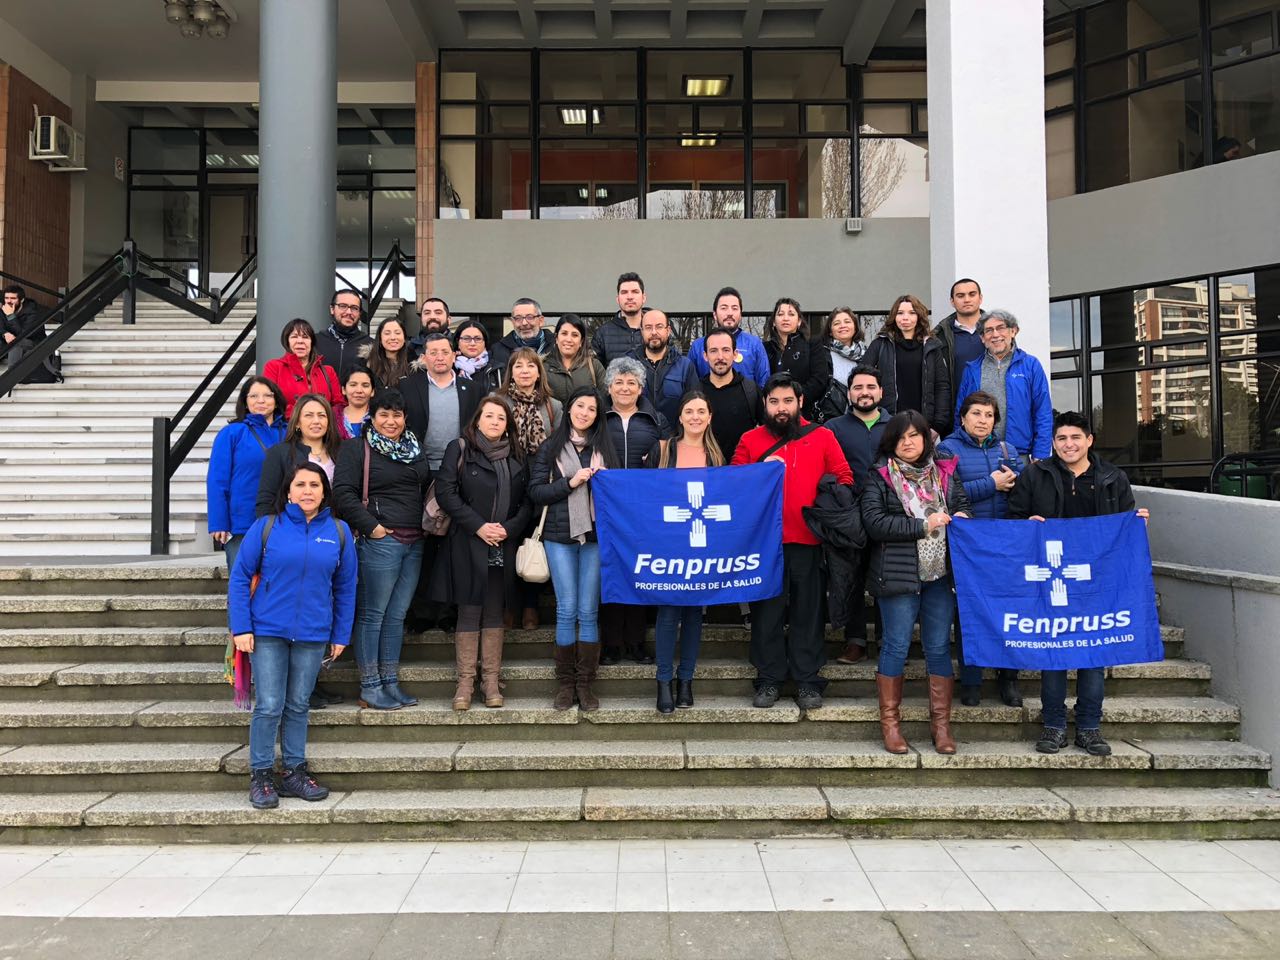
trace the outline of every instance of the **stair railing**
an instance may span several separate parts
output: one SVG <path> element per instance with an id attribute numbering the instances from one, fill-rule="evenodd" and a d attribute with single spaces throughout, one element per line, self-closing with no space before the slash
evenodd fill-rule
<path id="1" fill-rule="evenodd" d="M 1223 481 L 1235 481 L 1238 485 L 1237 494 L 1242 497 L 1249 497 L 1249 479 L 1255 477 L 1264 477 L 1268 498 L 1275 498 L 1277 493 L 1276 483 L 1280 475 L 1280 450 L 1261 450 L 1227 454 L 1217 461 L 1211 469 L 1208 486 L 1209 492 L 1218 492 Z"/>

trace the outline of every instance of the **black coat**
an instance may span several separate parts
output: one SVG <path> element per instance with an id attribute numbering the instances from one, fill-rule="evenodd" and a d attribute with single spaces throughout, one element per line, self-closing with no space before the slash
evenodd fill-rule
<path id="1" fill-rule="evenodd" d="M 952 432 L 954 410 L 952 396 L 952 389 L 945 344 L 939 337 L 928 337 L 923 346 L 921 395 L 925 409 L 920 411 L 933 429 L 943 438 Z M 899 413 L 898 403 L 897 361 L 893 339 L 882 333 L 873 340 L 860 362 L 865 365 L 876 367 L 880 371 L 883 391 L 882 406 L 892 414 Z"/>
<path id="2" fill-rule="evenodd" d="M 308 462 L 311 449 L 301 442 L 285 440 L 268 449 L 264 458 L 255 505 L 255 517 L 261 517 L 274 513 L 274 505 L 277 494 L 287 472 L 296 465 Z"/>
<path id="3" fill-rule="evenodd" d="M 489 362 L 483 367 L 478 369 L 468 378 L 463 378 L 461 372 L 456 370 L 460 379 L 465 379 L 479 391 L 481 398 L 497 391 L 501 384 L 501 376 L 504 369 L 493 363 L 492 354 Z"/>
<path id="4" fill-rule="evenodd" d="M 325 363 L 337 372 L 340 386 L 345 384 L 348 373 L 355 367 L 365 365 L 373 344 L 373 338 L 362 330 L 349 338 L 343 339 L 336 337 L 327 328 L 316 335 L 316 349 Z"/>
<path id="5" fill-rule="evenodd" d="M 606 414 L 606 427 L 622 468 L 640 468 L 646 465 L 648 455 L 658 441 L 670 435 L 670 428 L 664 416 L 652 407 L 647 398 L 640 396 L 636 411 L 631 418 L 627 430 L 624 434 L 621 417 L 610 408 Z"/>
<path id="6" fill-rule="evenodd" d="M 509 461 L 511 486 L 507 516 L 493 517 L 498 490 L 497 474 L 490 461 L 470 445 L 459 439 L 450 443 L 435 479 L 436 499 L 452 520 L 449 532 L 431 575 L 430 594 L 432 599 L 462 605 L 483 605 L 488 577 L 488 545 L 476 535 L 481 526 L 490 522 L 500 522 L 509 534 L 502 544 L 505 591 L 508 605 L 514 605 L 516 583 L 515 554 L 529 523 L 531 508 L 527 495 L 529 473 L 525 462 L 513 458 Z M 458 467 L 460 449 L 462 467 Z"/>
<path id="7" fill-rule="evenodd" d="M 908 516 L 897 494 L 890 489 L 880 470 L 887 461 L 881 460 L 874 465 L 861 496 L 862 518 L 871 550 L 867 582 L 868 591 L 875 597 L 919 593 L 921 586 L 916 542 L 926 535 L 927 521 Z M 952 514 L 969 511 L 969 502 L 954 466 L 949 475 L 947 491 L 947 512 Z M 955 461 L 954 457 L 936 456 L 936 462 Z"/>
<path id="8" fill-rule="evenodd" d="M 496 370 L 499 381 L 506 376 L 506 369 L 511 356 L 521 345 L 514 330 L 495 343 L 489 348 L 490 359 L 489 366 Z M 554 344 L 554 337 L 549 330 L 543 329 L 542 347 L 536 351 L 541 356 L 546 356 Z"/>
<path id="9" fill-rule="evenodd" d="M 1055 456 L 1030 465 L 1020 474 L 1008 498 L 1008 519 L 1026 519 L 1032 516 L 1040 516 L 1049 519 L 1061 518 L 1063 512 L 1065 486 L 1068 481 L 1068 473 Z M 1113 514 L 1136 510 L 1136 503 L 1128 478 L 1118 467 L 1090 453 L 1089 457 L 1095 473 L 1095 503 L 1096 515 Z"/>
<path id="10" fill-rule="evenodd" d="M 643 346 L 640 328 L 632 329 L 619 312 L 598 327 L 591 340 L 591 347 L 594 355 L 606 369 L 612 360 L 629 355 Z"/>
<path id="11" fill-rule="evenodd" d="M 429 375 L 424 369 L 415 369 L 400 382 L 400 388 L 405 400 L 407 425 L 420 441 L 424 443 L 430 415 L 429 406 Z M 485 393 L 480 384 L 455 375 L 455 383 L 458 397 L 460 426 L 465 428 Z"/>
<path id="12" fill-rule="evenodd" d="M 551 450 L 552 442 L 550 438 L 540 446 L 532 463 L 529 492 L 533 506 L 532 519 L 535 525 L 543 507 L 547 510 L 542 536 L 543 541 L 568 544 L 577 542 L 570 536 L 568 501 L 571 491 L 568 480 L 563 474 L 559 461 L 559 450 Z M 591 449 L 583 449 L 578 457 L 582 467 L 590 467 Z M 590 542 L 596 539 L 594 527 L 587 537 Z"/>
<path id="13" fill-rule="evenodd" d="M 822 345 L 813 345 L 803 334 L 797 333 L 790 337 L 784 350 L 777 341 L 770 339 L 764 341 L 771 374 L 786 372 L 802 384 L 804 392 L 803 413 L 806 418 L 812 420 L 814 408 L 825 392 L 832 375 L 832 362 L 830 352 Z"/>
<path id="14" fill-rule="evenodd" d="M 359 535 L 367 537 L 380 524 L 387 528 L 415 530 L 421 527 L 423 508 L 423 491 L 431 476 L 425 456 L 412 464 L 395 461 L 376 451 L 369 449 L 368 507 L 363 504 L 363 468 L 365 451 L 368 447 L 365 436 L 348 440 L 343 444 L 336 462 L 333 489 L 334 512 Z"/>

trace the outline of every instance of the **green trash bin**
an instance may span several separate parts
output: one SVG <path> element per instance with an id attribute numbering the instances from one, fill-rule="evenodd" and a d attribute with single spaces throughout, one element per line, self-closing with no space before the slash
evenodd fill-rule
<path id="1" fill-rule="evenodd" d="M 1224 470 L 1218 482 L 1218 493 L 1224 495 L 1241 497 L 1241 481 L 1237 464 L 1233 464 Z M 1269 499 L 1269 493 L 1267 477 L 1264 473 L 1256 472 L 1246 476 L 1244 487 L 1245 491 L 1244 495 L 1250 498 Z M 1259 465 L 1247 460 L 1243 466 L 1246 471 L 1257 469 Z"/>

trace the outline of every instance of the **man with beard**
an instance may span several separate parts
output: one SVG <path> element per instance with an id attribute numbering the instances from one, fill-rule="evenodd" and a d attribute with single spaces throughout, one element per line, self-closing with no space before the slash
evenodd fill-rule
<path id="1" fill-rule="evenodd" d="M 764 386 L 764 424 L 744 434 L 731 460 L 736 466 L 774 459 L 784 464 L 782 525 L 784 562 L 783 591 L 776 597 L 751 604 L 751 661 L 756 670 L 754 707 L 773 707 L 788 676 L 796 681 L 796 704 L 804 710 L 820 708 L 826 681 L 818 675 L 824 663 L 824 590 L 821 565 L 823 548 L 804 520 L 803 509 L 813 505 L 822 476 L 832 474 L 840 483 L 852 485 L 853 476 L 834 434 L 802 419 L 800 412 L 803 385 L 784 372 L 771 377 Z"/>
<path id="2" fill-rule="evenodd" d="M 710 372 L 700 380 L 712 414 L 711 430 L 718 444 L 726 456 L 732 457 L 742 436 L 761 423 L 761 407 L 759 387 L 754 380 L 734 369 L 735 341 L 731 331 L 717 327 L 703 339 L 703 358 Z"/>
<path id="3" fill-rule="evenodd" d="M 325 363 L 337 372 L 339 383 L 345 383 L 348 375 L 353 368 L 364 364 L 372 348 L 373 338 L 362 330 L 363 304 L 361 294 L 351 290 L 340 290 L 331 297 L 331 325 L 315 336 L 315 347 Z"/>
<path id="4" fill-rule="evenodd" d="M 728 331 L 734 340 L 735 348 L 733 359 L 735 369 L 759 385 L 763 385 L 770 377 L 770 366 L 762 339 L 741 328 L 743 306 L 740 293 L 732 287 L 724 287 L 718 292 L 713 300 L 712 318 L 716 328 Z M 690 347 L 690 356 L 700 377 L 706 376 L 710 369 L 708 361 L 704 359 L 705 338 L 697 338 Z"/>
<path id="5" fill-rule="evenodd" d="M 883 395 L 879 371 L 873 367 L 858 364 L 851 372 L 848 383 L 849 411 L 823 425 L 835 435 L 853 474 L 855 486 L 860 486 L 874 462 L 883 432 L 891 415 L 880 406 Z M 856 663 L 866 658 L 867 629 L 865 592 L 868 552 L 859 553 L 859 561 L 854 567 L 849 592 L 847 609 L 859 611 L 844 626 L 845 648 L 836 661 L 843 663 Z"/>
<path id="6" fill-rule="evenodd" d="M 615 316 L 599 326 L 592 338 L 590 349 L 605 368 L 615 359 L 632 354 L 643 346 L 641 327 L 646 301 L 644 282 L 637 273 L 627 272 L 618 277 L 616 299 L 619 309 Z"/>
<path id="7" fill-rule="evenodd" d="M 427 337 L 436 333 L 450 334 L 451 315 L 448 305 L 442 298 L 431 296 L 423 301 L 420 308 L 420 332 L 409 341 L 409 352 L 411 360 L 421 356 Z"/>
<path id="8" fill-rule="evenodd" d="M 660 310 L 651 309 L 643 314 L 641 329 L 644 346 L 629 355 L 641 362 L 646 371 L 645 396 L 672 425 L 679 421 L 680 401 L 684 394 L 699 387 L 699 381 L 690 359 L 682 355 L 677 347 L 671 343 L 671 327 L 666 313 Z"/>
<path id="9" fill-rule="evenodd" d="M 510 318 L 514 330 L 490 347 L 490 365 L 498 369 L 500 377 L 505 379 L 507 364 L 512 354 L 521 347 L 531 348 L 540 356 L 545 356 L 552 347 L 555 339 L 543 329 L 544 315 L 539 303 L 531 298 L 519 298 L 513 305 Z"/>

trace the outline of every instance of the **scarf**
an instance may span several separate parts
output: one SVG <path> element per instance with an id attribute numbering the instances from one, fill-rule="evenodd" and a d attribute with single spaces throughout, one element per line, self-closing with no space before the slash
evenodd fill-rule
<path id="1" fill-rule="evenodd" d="M 855 363 L 861 359 L 865 352 L 865 345 L 856 341 L 852 341 L 848 346 L 844 346 L 834 339 L 830 339 L 828 346 L 830 350 L 850 362 Z"/>
<path id="2" fill-rule="evenodd" d="M 590 482 L 571 489 L 566 502 L 569 516 L 569 531 L 571 538 L 580 544 L 585 543 L 587 534 L 593 529 L 595 520 L 594 501 L 590 492 Z M 585 444 L 585 438 L 571 431 L 570 440 L 561 450 L 557 458 L 557 464 L 566 480 L 574 475 L 581 467 L 580 450 Z M 594 468 L 603 468 L 603 459 L 599 451 L 593 451 L 588 465 Z"/>
<path id="3" fill-rule="evenodd" d="M 920 466 L 914 466 L 893 456 L 888 463 L 889 485 L 899 499 L 908 516 L 923 520 L 935 513 L 946 511 L 946 498 L 942 489 L 940 472 L 932 458 Z M 946 549 L 945 526 L 917 541 L 918 570 L 921 581 L 926 583 L 940 579 L 946 574 Z"/>
<path id="4" fill-rule="evenodd" d="M 489 361 L 489 353 L 487 349 L 475 358 L 469 358 L 460 354 L 456 357 L 454 365 L 464 379 L 471 379 L 477 371 L 485 367 Z"/>
<path id="5" fill-rule="evenodd" d="M 347 329 L 341 326 L 335 321 L 328 326 L 328 333 L 340 342 L 350 340 L 364 335 L 358 323 Z"/>
<path id="6" fill-rule="evenodd" d="M 394 461 L 405 463 L 413 463 L 419 460 L 423 454 L 417 437 L 412 432 L 406 429 L 398 440 L 393 440 L 379 433 L 370 425 L 365 431 L 370 448 L 374 451 Z"/>
<path id="7" fill-rule="evenodd" d="M 540 403 L 538 393 L 527 394 L 520 391 L 512 385 L 508 397 L 512 403 L 517 442 L 521 450 L 527 455 L 532 456 L 547 438 L 547 432 L 550 415 L 544 423 L 543 416 L 545 400 Z"/>
<path id="8" fill-rule="evenodd" d="M 546 334 L 546 330 L 539 330 L 537 336 L 531 339 L 526 340 L 517 333 L 513 331 L 511 335 L 517 347 L 527 347 L 535 350 L 540 356 L 545 352 L 544 349 Z"/>
<path id="9" fill-rule="evenodd" d="M 510 463 L 511 449 L 509 441 L 505 437 L 497 441 L 490 441 L 481 434 L 477 434 L 475 447 L 493 466 L 497 479 L 497 487 L 494 500 L 493 512 L 489 522 L 503 522 L 508 518 L 511 502 L 511 478 Z"/>

